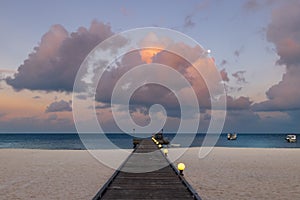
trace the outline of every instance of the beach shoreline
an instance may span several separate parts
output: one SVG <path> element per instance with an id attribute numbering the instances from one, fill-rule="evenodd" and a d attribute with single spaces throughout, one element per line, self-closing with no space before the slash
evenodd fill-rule
<path id="1" fill-rule="evenodd" d="M 188 149 L 174 164 L 180 162 L 184 162 L 186 166 L 185 177 L 203 199 L 251 199 L 255 198 L 260 199 L 299 199 L 300 195 L 300 177 L 298 172 L 300 164 L 300 149 L 282 148 L 237 148 L 215 147 L 209 155 L 201 159 L 198 158 L 199 148 L 194 147 Z M 0 189 L 0 199 L 91 199 L 108 179 L 115 171 L 97 161 L 87 150 L 50 150 L 28 149 L 0 149 L 0 180 L 1 184 Z M 183 150 L 179 148 L 170 148 L 169 153 L 171 157 L 173 152 Z"/>

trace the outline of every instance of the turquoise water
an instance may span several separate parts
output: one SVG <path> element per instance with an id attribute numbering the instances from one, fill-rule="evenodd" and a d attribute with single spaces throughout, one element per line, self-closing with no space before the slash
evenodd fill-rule
<path id="1" fill-rule="evenodd" d="M 81 141 L 79 136 L 75 133 L 53 134 L 44 134 L 0 134 L 0 148 L 15 148 L 38 149 L 86 149 Z M 285 140 L 286 134 L 239 134 L 237 140 L 228 141 L 226 134 L 222 134 L 218 139 L 215 146 L 220 147 L 234 147 L 257 148 L 300 148 L 300 142 L 293 143 L 289 143 Z M 203 141 L 205 137 L 205 134 L 197 134 L 195 138 L 190 134 L 186 134 L 178 136 L 176 142 L 172 141 L 175 135 L 176 134 L 164 134 L 171 142 L 185 146 L 198 147 L 203 145 Z M 128 149 L 132 148 L 132 136 L 125 134 L 121 134 L 106 134 L 105 136 L 112 142 L 119 147 Z M 100 144 L 105 144 L 105 139 L 103 135 L 96 135 L 88 134 L 89 141 L 93 142 L 95 144 Z M 213 139 L 213 137 L 217 135 L 208 136 L 209 139 Z M 189 145 L 189 140 L 193 141 L 191 145 Z M 102 145 L 100 148 L 106 148 L 105 145 Z M 99 145 L 95 145 L 98 149 Z M 299 133 L 297 137 L 299 140 Z"/>

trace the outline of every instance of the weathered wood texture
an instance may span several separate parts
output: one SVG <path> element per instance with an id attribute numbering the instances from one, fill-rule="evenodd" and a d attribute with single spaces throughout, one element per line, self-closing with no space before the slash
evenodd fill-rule
<path id="1" fill-rule="evenodd" d="M 95 200 L 102 199 L 107 200 L 114 199 L 161 199 L 200 199 L 200 198 L 186 181 L 178 173 L 152 141 L 148 139 L 143 139 L 124 164 L 122 165 L 120 170 L 117 170 L 110 180 L 104 185 L 94 198 Z M 159 170 L 152 171 L 153 167 Z M 145 170 L 150 172 L 144 172 Z"/>

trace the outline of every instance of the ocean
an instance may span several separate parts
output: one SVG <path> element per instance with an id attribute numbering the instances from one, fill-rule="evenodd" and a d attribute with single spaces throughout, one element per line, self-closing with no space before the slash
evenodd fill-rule
<path id="1" fill-rule="evenodd" d="M 39 133 L 41 134 L 36 133 L 32 134 L 25 133 L 3 134 L 3 132 L 0 136 L 0 149 L 7 148 L 42 149 L 61 149 L 78 150 L 82 150 L 86 149 L 84 145 L 81 141 L 77 133 L 64 133 L 60 134 L 56 133 Z M 259 148 L 300 148 L 300 142 L 293 143 L 289 143 L 285 140 L 286 134 L 244 134 L 239 134 L 237 140 L 227 140 L 227 134 L 221 134 L 215 146 L 218 147 L 228 147 Z M 133 148 L 132 143 L 133 136 L 126 134 L 115 133 L 105 134 L 105 135 L 110 141 L 119 147 L 125 149 L 129 149 Z M 202 146 L 203 141 L 205 137 L 205 134 L 197 133 L 190 146 L 193 147 L 198 147 Z M 190 133 L 185 135 L 180 135 L 179 140 L 177 140 L 176 144 L 180 144 L 180 141 L 184 141 L 187 137 L 191 137 Z M 174 138 L 175 134 L 165 133 L 164 135 L 170 142 Z M 101 142 L 105 142 L 104 137 L 98 137 L 94 139 L 92 134 L 90 134 L 93 141 L 98 142 L 97 140 L 103 140 Z M 300 135 L 298 133 L 297 137 L 298 139 Z M 208 138 L 212 137 L 214 136 L 208 136 Z"/>

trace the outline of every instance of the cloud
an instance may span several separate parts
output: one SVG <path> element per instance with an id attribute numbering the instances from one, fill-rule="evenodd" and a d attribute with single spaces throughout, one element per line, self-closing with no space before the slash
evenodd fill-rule
<path id="1" fill-rule="evenodd" d="M 228 74 L 227 73 L 225 69 L 222 69 L 220 72 L 221 76 L 223 81 L 228 82 L 229 80 Z"/>
<path id="2" fill-rule="evenodd" d="M 204 109 L 210 108 L 210 96 L 206 84 L 201 76 L 191 64 L 181 57 L 163 49 L 152 56 L 150 61 L 168 66 L 174 69 L 183 75 L 191 84 L 198 98 L 200 107 Z M 154 103 L 162 104 L 166 109 L 169 116 L 176 117 L 180 116 L 180 108 L 176 96 L 169 90 L 156 84 L 147 84 L 136 91 L 131 99 L 131 104 L 138 108 L 142 106 L 147 109 Z M 112 67 L 111 70 L 105 72 L 102 77 L 98 86 L 96 96 L 96 100 L 103 103 L 110 103 L 113 89 L 119 78 L 125 73 L 137 65 L 144 64 L 145 62 L 139 51 L 133 51 L 123 57 L 119 60 L 117 62 L 118 67 Z M 220 84 L 219 80 L 214 75 L 215 65 L 207 58 L 198 57 L 205 51 L 199 47 L 191 47 L 185 44 L 172 42 L 173 41 L 163 40 L 166 41 L 164 45 L 169 45 L 170 48 L 175 50 L 179 49 L 187 55 L 185 55 L 196 62 L 192 63 L 197 66 L 216 86 Z M 171 83 L 178 84 L 176 80 L 168 74 L 165 74 L 160 71 L 156 71 L 160 78 Z M 228 80 L 227 72 L 223 69 L 220 73 L 224 81 Z M 147 79 L 147 74 L 143 73 L 136 77 L 132 77 L 132 79 L 140 79 L 141 76 Z M 182 92 L 186 95 L 189 95 L 183 88 Z M 186 100 L 190 97 L 186 96 Z"/>
<path id="3" fill-rule="evenodd" d="M 53 120 L 57 120 L 58 118 L 59 117 L 55 114 L 52 114 L 48 116 L 48 120 L 52 121 Z"/>
<path id="4" fill-rule="evenodd" d="M 245 80 L 244 74 L 247 72 L 244 70 L 240 71 L 238 71 L 232 74 L 233 77 L 236 78 L 237 83 L 239 84 L 243 84 L 247 83 L 246 78 Z"/>
<path id="5" fill-rule="evenodd" d="M 241 48 L 235 50 L 233 53 L 236 58 L 239 58 L 240 56 L 243 52 L 245 47 L 243 46 L 239 47 Z"/>
<path id="6" fill-rule="evenodd" d="M 259 9 L 261 5 L 260 2 L 259 2 L 256 0 L 248 0 L 244 3 L 243 7 L 245 10 L 250 11 L 255 11 Z"/>
<path id="7" fill-rule="evenodd" d="M 78 99 L 85 100 L 87 99 L 87 96 L 85 95 L 76 95 L 77 100 Z"/>
<path id="8" fill-rule="evenodd" d="M 6 69 L 2 68 L 2 70 L 0 67 L 0 74 L 12 74 L 16 72 L 15 70 L 11 69 Z"/>
<path id="9" fill-rule="evenodd" d="M 35 99 L 40 99 L 42 97 L 38 96 L 35 96 L 31 98 Z"/>
<path id="10" fill-rule="evenodd" d="M 293 1 L 293 3 L 287 3 L 277 9 L 274 10 L 272 14 L 272 20 L 267 29 L 267 39 L 275 45 L 279 59 L 276 64 L 285 65 L 286 71 L 281 80 L 278 84 L 273 85 L 266 93 L 268 100 L 258 103 L 253 105 L 253 109 L 257 111 L 281 111 L 300 110 L 300 92 L 298 87 L 296 87 L 300 85 L 300 38 L 300 11 L 300 2 Z"/>
<path id="11" fill-rule="evenodd" d="M 223 59 L 221 63 L 220 64 L 222 67 L 226 65 L 228 62 L 227 60 Z"/>
<path id="12" fill-rule="evenodd" d="M 52 91 L 72 91 L 74 79 L 79 66 L 89 51 L 93 48 L 100 42 L 112 34 L 111 29 L 109 25 L 94 21 L 89 29 L 83 28 L 79 28 L 77 32 L 69 34 L 62 25 L 54 25 L 42 38 L 39 46 L 29 56 L 19 68 L 14 77 L 5 79 L 16 90 L 24 89 Z M 176 50 L 180 49 L 184 57 L 188 57 L 193 63 L 189 63 L 181 57 L 170 52 L 161 49 L 153 54 L 145 56 L 143 51 L 133 51 L 121 57 L 113 64 L 111 68 L 104 73 L 97 88 L 96 100 L 102 104 L 96 107 L 98 112 L 105 110 L 105 115 L 108 115 L 110 101 L 113 89 L 116 83 L 122 75 L 134 67 L 143 64 L 152 62 L 162 64 L 170 67 L 176 70 L 184 76 L 190 83 L 197 96 L 202 114 L 211 107 L 210 97 L 206 83 L 194 67 L 195 66 L 206 75 L 213 86 L 217 88 L 221 84 L 220 80 L 213 75 L 216 70 L 215 66 L 210 58 L 200 57 L 206 51 L 198 46 L 190 46 L 186 44 L 173 41 L 167 38 L 158 38 L 153 34 L 140 42 L 145 42 L 149 39 L 156 40 L 159 48 L 163 48 L 168 45 L 170 49 Z M 131 98 L 130 105 L 130 109 L 133 115 L 138 116 L 144 115 L 146 121 L 150 106 L 155 103 L 163 105 L 166 109 L 167 113 L 170 118 L 180 118 L 181 114 L 179 104 L 175 95 L 168 89 L 155 84 L 148 84 L 138 89 Z M 47 107 L 45 112 L 48 113 L 68 111 L 72 111 L 70 102 L 56 100 Z M 247 99 L 239 99 L 233 99 L 230 103 L 230 109 L 235 110 L 241 110 L 248 107 Z M 176 80 L 168 74 L 164 74 L 158 71 L 157 74 L 163 79 L 168 79 L 169 82 L 177 84 L 178 80 Z M 187 106 L 191 96 L 185 87 L 180 89 L 186 100 Z M 228 75 L 225 69 L 219 71 L 223 81 L 229 81 Z M 126 41 L 121 40 L 120 44 L 113 46 L 106 47 L 116 49 Z M 54 114 L 48 117 L 50 121 L 57 120 Z M 147 74 L 141 74 L 140 76 L 131 78 L 147 78 Z M 87 97 L 78 95 L 76 97 L 83 100 Z M 190 109 L 191 116 L 195 113 L 195 109 Z M 107 120 L 108 124 L 114 124 L 111 120 Z M 209 115 L 204 118 L 209 120 Z"/>
<path id="13" fill-rule="evenodd" d="M 245 11 L 254 12 L 258 11 L 265 7 L 265 6 L 269 6 L 268 7 L 273 5 L 277 3 L 281 3 L 283 1 L 281 0 L 248 0 L 244 2 L 243 6 L 242 6 Z"/>
<path id="14" fill-rule="evenodd" d="M 180 106 L 178 101 L 176 97 L 173 92 L 163 86 L 155 84 L 148 84 L 136 91 L 131 98 L 131 102 L 130 100 L 131 105 L 130 107 L 131 111 L 138 111 L 146 115 L 150 114 L 149 113 L 149 109 L 155 102 L 155 104 L 159 104 L 163 106 L 167 112 L 167 115 L 171 117 L 176 117 L 180 118 L 181 117 Z"/>
<path id="15" fill-rule="evenodd" d="M 5 81 L 6 78 L 14 74 L 16 71 L 11 69 L 6 69 L 2 68 L 2 70 L 0 67 L 0 82 L 3 81 Z"/>
<path id="16" fill-rule="evenodd" d="M 71 102 L 72 101 L 66 102 L 68 101 L 60 100 L 62 101 L 57 101 L 52 103 L 47 107 L 45 112 L 47 113 L 52 112 L 57 112 L 72 111 Z"/>
<path id="17" fill-rule="evenodd" d="M 121 14 L 124 16 L 129 16 L 130 15 L 129 10 L 125 7 L 124 6 L 120 8 Z"/>
<path id="18" fill-rule="evenodd" d="M 97 105 L 96 104 L 95 109 L 104 109 L 109 108 L 112 106 L 109 104 L 103 104 L 99 105 Z"/>
<path id="19" fill-rule="evenodd" d="M 196 24 L 193 19 L 198 13 L 202 12 L 207 9 L 208 9 L 211 3 L 211 1 L 209 0 L 203 0 L 205 1 L 201 1 L 201 3 L 199 3 L 193 6 L 193 10 L 188 14 L 185 16 L 184 21 L 183 28 L 185 29 L 189 28 L 193 28 L 197 25 Z"/>
<path id="20" fill-rule="evenodd" d="M 193 22 L 192 17 L 191 15 L 187 15 L 184 20 L 184 28 L 193 28 L 195 26 L 195 22 Z"/>
<path id="21" fill-rule="evenodd" d="M 249 97 L 242 97 L 244 96 L 234 99 L 233 97 L 229 96 L 227 96 L 227 110 L 249 110 L 252 103 L 252 101 L 250 101 Z"/>
<path id="22" fill-rule="evenodd" d="M 47 33 L 42 38 L 40 43 L 18 69 L 17 73 L 12 77 L 6 78 L 6 82 L 16 90 L 28 89 L 31 90 L 62 91 L 72 91 L 75 77 L 80 65 L 89 52 L 99 43 L 113 34 L 110 25 L 94 20 L 91 24 L 90 28 L 88 29 L 81 27 L 75 32 L 69 34 L 63 26 L 59 25 L 53 25 Z"/>
<path id="23" fill-rule="evenodd" d="M 299 110 L 300 108 L 300 92 L 298 87 L 295 86 L 300 85 L 300 79 L 299 81 L 300 73 L 300 69 L 298 68 L 291 68 L 287 70 L 287 71 L 283 76 L 282 80 L 278 84 L 274 85 L 266 92 L 266 96 L 268 97 L 268 100 L 253 105 L 253 109 L 257 111 L 282 111 Z"/>
<path id="24" fill-rule="evenodd" d="M 295 65 L 299 66 L 300 60 L 299 53 L 300 55 L 300 29 L 299 31 L 300 19 L 299 21 L 300 14 L 299 12 L 300 2 L 290 3 L 286 4 L 278 9 L 274 10 L 272 14 L 272 21 L 267 30 L 267 40 L 275 44 L 277 52 L 280 57 L 278 64 L 286 65 L 288 67 Z"/>
<path id="25" fill-rule="evenodd" d="M 6 82 L 16 90 L 28 89 L 31 90 L 57 91 L 72 91 L 74 82 L 75 76 L 82 61 L 92 48 L 112 34 L 110 25 L 95 21 L 93 21 L 89 29 L 81 27 L 76 32 L 69 34 L 63 26 L 59 25 L 54 25 L 42 38 L 40 43 L 18 69 L 17 73 L 12 77 L 6 79 Z M 108 103 L 110 100 L 112 89 L 120 77 L 122 75 L 133 67 L 142 64 L 149 62 L 161 63 L 171 67 L 183 74 L 191 83 L 199 99 L 199 105 L 203 108 L 210 108 L 210 100 L 207 88 L 202 78 L 197 73 L 193 67 L 178 55 L 171 54 L 170 52 L 160 50 L 156 52 L 149 57 L 143 57 L 143 51 L 135 51 L 124 56 L 116 63 L 117 67 L 113 67 L 104 74 L 97 89 L 96 100 L 103 103 Z M 167 38 L 158 38 L 152 34 L 142 42 L 150 40 L 155 41 L 160 49 L 169 44 L 173 50 L 182 49 L 186 56 L 194 60 L 205 73 L 209 74 L 214 65 L 209 60 L 201 59 L 195 60 L 205 51 L 198 46 L 192 47 L 185 44 L 172 42 Z M 171 93 L 157 86 L 147 85 L 148 91 L 152 91 L 152 95 L 141 91 L 142 95 L 136 94 L 136 99 L 131 102 L 135 105 L 142 105 L 148 107 L 151 102 L 157 102 L 168 106 L 171 110 L 172 115 L 176 115 L 172 109 L 179 107 L 175 97 L 169 94 Z M 69 104 L 61 102 L 55 102 L 47 107 L 46 112 L 55 112 L 61 110 L 70 110 Z M 120 39 L 120 44 L 106 47 L 113 50 L 120 47 L 125 41 Z M 227 73 L 223 70 L 221 73 L 223 80 L 228 80 Z M 163 77 L 169 79 L 175 83 L 166 73 Z M 59 109 L 56 107 L 62 103 L 65 107 Z M 211 77 L 212 80 L 219 84 L 215 78 Z M 83 95 L 77 97 L 84 99 Z"/>
<path id="26" fill-rule="evenodd" d="M 204 58 L 198 55 L 202 55 L 204 50 L 197 46 L 192 47 L 183 43 L 178 43 L 165 39 L 158 45 L 167 46 L 171 49 L 176 50 L 180 49 L 185 55 L 195 62 L 189 63 L 181 57 L 168 51 L 162 50 L 157 52 L 149 59 L 151 62 L 166 65 L 182 74 L 190 83 L 198 99 L 200 108 L 203 112 L 211 107 L 210 97 L 207 86 L 202 77 L 197 71 L 192 64 L 196 66 L 212 82 L 214 87 L 219 87 L 222 81 L 216 78 L 214 72 L 218 72 L 210 58 Z M 138 116 L 143 115 L 148 116 L 150 107 L 154 104 L 161 104 L 165 109 L 169 118 L 183 118 L 177 98 L 170 90 L 162 86 L 155 84 L 147 84 L 137 89 L 131 98 L 129 108 L 133 116 L 138 115 Z M 106 104 L 110 104 L 113 89 L 115 86 L 117 81 L 128 71 L 138 65 L 147 63 L 146 62 L 139 51 L 132 51 L 115 62 L 116 67 L 112 67 L 103 74 L 99 83 L 96 94 L 96 101 Z M 185 88 L 181 88 L 181 94 L 183 95 L 186 102 L 184 102 L 189 113 L 189 117 L 194 117 L 196 109 L 188 107 L 188 102 L 191 97 L 190 92 Z M 178 84 L 178 80 L 173 77 L 158 70 L 156 74 L 165 81 L 176 84 Z M 140 74 L 131 75 L 132 80 L 140 80 L 143 76 L 143 80 L 147 80 L 149 75 L 144 72 Z M 219 72 L 224 82 L 229 80 L 227 72 L 224 69 Z M 131 86 L 133 83 L 127 82 L 129 83 L 122 86 L 123 90 Z M 150 39 L 160 40 L 162 38 L 157 38 L 152 35 Z M 121 106 L 118 111 L 123 112 L 125 108 Z M 107 109 L 106 105 L 103 109 Z M 102 109 L 100 106 L 96 108 Z M 121 100 L 122 96 L 118 99 Z"/>

